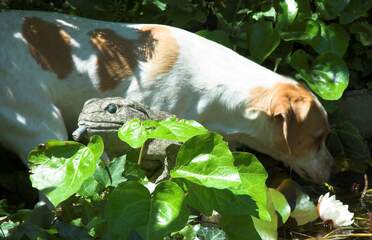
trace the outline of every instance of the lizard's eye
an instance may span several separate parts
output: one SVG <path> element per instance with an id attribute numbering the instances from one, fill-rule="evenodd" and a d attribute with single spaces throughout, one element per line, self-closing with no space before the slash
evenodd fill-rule
<path id="1" fill-rule="evenodd" d="M 112 114 L 116 113 L 117 109 L 117 105 L 112 103 L 111 103 L 107 105 L 105 109 L 105 111 L 106 111 Z"/>

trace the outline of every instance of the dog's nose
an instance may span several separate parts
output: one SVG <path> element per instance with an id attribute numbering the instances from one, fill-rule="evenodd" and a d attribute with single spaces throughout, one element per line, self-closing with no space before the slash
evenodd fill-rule
<path id="1" fill-rule="evenodd" d="M 316 164 L 315 168 L 311 169 L 305 169 L 306 174 L 309 179 L 310 180 L 318 184 L 323 184 L 329 180 L 332 172 L 335 167 L 335 162 L 332 156 L 329 155 L 329 158 L 324 158 L 320 161 L 316 161 L 317 164 Z"/>

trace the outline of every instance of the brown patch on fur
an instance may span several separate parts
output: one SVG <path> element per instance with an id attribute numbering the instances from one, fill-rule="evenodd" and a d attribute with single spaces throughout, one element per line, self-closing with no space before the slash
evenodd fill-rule
<path id="1" fill-rule="evenodd" d="M 149 49 L 151 51 L 144 51 L 151 53 L 146 55 L 147 62 L 150 62 L 151 66 L 150 72 L 148 78 L 150 79 L 154 79 L 160 75 L 167 73 L 172 69 L 178 58 L 179 54 L 179 47 L 176 39 L 172 36 L 167 28 L 159 26 L 150 26 L 152 25 L 140 29 L 145 33 L 141 41 L 145 42 L 144 46 L 152 46 L 152 48 L 145 47 L 145 49 Z"/>
<path id="2" fill-rule="evenodd" d="M 323 111 L 316 102 L 315 98 L 310 91 L 300 84 L 296 85 L 287 83 L 280 83 L 275 85 L 272 89 L 260 88 L 254 89 L 251 93 L 252 97 L 248 103 L 250 107 L 260 109 L 272 117 L 275 122 L 278 129 L 272 129 L 280 134 L 273 135 L 278 138 L 273 140 L 281 151 L 293 156 L 305 156 L 306 153 L 318 148 L 324 140 L 330 129 L 326 116 Z"/>
<path id="3" fill-rule="evenodd" d="M 29 45 L 29 51 L 37 63 L 44 69 L 55 73 L 59 79 L 65 79 L 72 70 L 73 66 L 70 43 L 71 40 L 69 34 L 55 24 L 48 22 L 36 17 L 26 17 L 22 27 L 22 35 L 27 41 Z"/>
<path id="4" fill-rule="evenodd" d="M 91 43 L 98 53 L 98 73 L 100 80 L 100 90 L 104 91 L 114 88 L 122 80 L 133 75 L 137 66 L 139 61 L 145 62 L 149 62 L 151 65 L 147 79 L 154 79 L 160 75 L 169 72 L 177 60 L 179 50 L 176 40 L 169 34 L 169 30 L 164 27 L 150 26 L 137 30 L 139 36 L 137 40 L 131 40 L 121 36 L 109 29 L 97 29 L 91 33 Z"/>
<path id="5" fill-rule="evenodd" d="M 271 89 L 269 89 L 262 87 L 257 87 L 253 89 L 252 89 L 249 94 L 249 98 L 247 104 L 249 107 L 250 108 L 256 109 L 259 110 L 266 111 L 268 105 L 270 100 L 271 93 Z"/>
<path id="6" fill-rule="evenodd" d="M 100 83 L 99 88 L 103 91 L 108 90 L 113 88 L 123 79 L 129 76 L 133 75 L 134 70 L 137 65 L 137 59 L 134 50 L 134 46 L 133 42 L 120 36 L 113 31 L 109 29 L 97 29 L 91 33 L 91 37 L 90 39 L 91 43 L 98 53 L 98 58 L 97 62 L 98 70 L 98 74 L 100 79 Z"/>

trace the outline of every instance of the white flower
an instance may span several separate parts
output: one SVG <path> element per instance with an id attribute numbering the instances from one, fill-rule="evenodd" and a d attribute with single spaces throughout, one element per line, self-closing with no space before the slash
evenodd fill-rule
<path id="1" fill-rule="evenodd" d="M 341 201 L 337 200 L 336 201 L 335 195 L 331 196 L 330 196 L 329 192 L 324 195 L 321 195 L 319 198 L 317 208 L 319 216 L 324 222 L 328 221 L 332 221 L 334 227 L 348 226 L 352 224 L 354 222 L 353 218 L 354 214 L 348 210 L 348 205 L 344 205 Z"/>

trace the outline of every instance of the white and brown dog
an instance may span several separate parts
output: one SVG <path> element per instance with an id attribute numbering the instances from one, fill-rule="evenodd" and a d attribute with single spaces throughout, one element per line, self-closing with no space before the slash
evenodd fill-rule
<path id="1" fill-rule="evenodd" d="M 315 182 L 322 183 L 329 177 L 333 160 L 325 145 L 325 139 L 330 130 L 326 112 L 317 99 L 311 92 L 295 81 L 275 73 L 239 55 L 232 50 L 187 31 L 169 26 L 159 25 L 113 23 L 92 20 L 55 13 L 30 11 L 8 11 L 0 13 L 0 103 L 0 143 L 18 153 L 24 159 L 33 147 L 50 139 L 68 139 L 68 133 L 75 129 L 78 115 L 85 101 L 92 97 L 120 96 L 141 102 L 153 108 L 173 113 L 182 118 L 197 120 L 210 129 L 236 139 L 257 150 L 284 162 L 302 176 Z"/>

